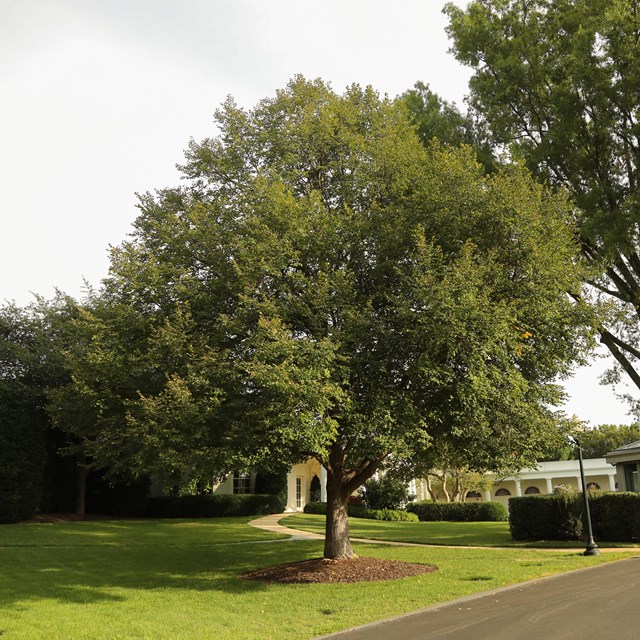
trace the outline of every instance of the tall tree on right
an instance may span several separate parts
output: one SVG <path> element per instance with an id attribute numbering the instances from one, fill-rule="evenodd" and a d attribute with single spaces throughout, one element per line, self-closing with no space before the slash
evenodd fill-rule
<path id="1" fill-rule="evenodd" d="M 470 82 L 472 106 L 486 117 L 496 144 L 525 160 L 534 174 L 552 184 L 568 189 L 574 199 L 583 254 L 594 267 L 590 283 L 599 297 L 611 300 L 617 312 L 615 319 L 601 329 L 601 342 L 606 345 L 620 365 L 614 383 L 623 370 L 640 390 L 640 257 L 640 202 L 638 184 L 640 146 L 640 0 L 472 0 L 464 10 L 449 2 L 445 10 L 451 20 L 448 30 L 457 59 L 475 70 Z"/>

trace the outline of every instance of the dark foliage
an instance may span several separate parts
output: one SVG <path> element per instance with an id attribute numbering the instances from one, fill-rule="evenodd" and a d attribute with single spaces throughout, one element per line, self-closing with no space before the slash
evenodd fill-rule
<path id="1" fill-rule="evenodd" d="M 582 509 L 582 498 L 580 494 L 572 493 L 558 493 L 550 495 L 536 495 L 509 498 L 509 519 L 511 534 L 514 540 L 576 540 L 582 537 L 583 529 L 581 517 Z"/>
<path id="2" fill-rule="evenodd" d="M 413 514 L 403 510 L 383 509 L 370 509 L 360 505 L 354 504 L 349 504 L 347 508 L 349 517 L 377 520 L 384 521 L 415 522 L 419 519 Z M 306 504 L 304 509 L 304 513 L 326 515 L 326 502 L 315 502 Z"/>
<path id="3" fill-rule="evenodd" d="M 152 497 L 148 499 L 146 513 L 147 517 L 168 518 L 230 517 L 254 515 L 262 515 L 282 512 L 285 506 L 280 496 L 274 495 L 245 494 L 235 495 L 219 495 L 204 494 L 200 495 Z"/>
<path id="4" fill-rule="evenodd" d="M 585 529 L 582 522 L 583 506 L 582 494 L 557 494 L 546 496 L 526 496 L 509 498 L 509 518 L 511 533 L 514 540 L 575 540 L 584 539 Z M 636 493 L 610 492 L 590 494 L 589 501 L 593 533 L 595 540 L 625 542 L 640 541 L 640 494 Z"/>
<path id="5" fill-rule="evenodd" d="M 315 503 L 320 502 L 321 498 L 321 484 L 320 480 L 316 474 L 311 480 L 310 487 L 310 502 Z"/>
<path id="6" fill-rule="evenodd" d="M 366 482 L 364 486 L 363 497 L 365 506 L 371 509 L 390 509 L 395 510 L 402 509 L 412 498 L 409 493 L 406 483 L 398 479 L 386 475 L 380 478 L 372 478 Z"/>
<path id="7" fill-rule="evenodd" d="M 420 521 L 459 521 L 463 522 L 480 521 L 507 521 L 507 510 L 501 503 L 495 502 L 472 502 L 470 503 L 414 503 L 407 506 L 407 511 L 417 514 Z"/>
<path id="8" fill-rule="evenodd" d="M 40 502 L 42 473 L 44 461 L 44 428 L 42 417 L 29 406 L 29 397 L 9 403 L 0 403 L 0 523 L 12 523 L 27 519 L 37 513 Z"/>

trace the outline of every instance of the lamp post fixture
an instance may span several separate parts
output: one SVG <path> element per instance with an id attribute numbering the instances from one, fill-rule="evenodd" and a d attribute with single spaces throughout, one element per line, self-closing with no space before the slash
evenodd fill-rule
<path id="1" fill-rule="evenodd" d="M 586 548 L 583 554 L 585 556 L 595 556 L 601 553 L 596 544 L 593 538 L 592 528 L 588 496 L 588 491 L 585 478 L 581 444 L 572 438 L 573 442 L 578 449 L 578 454 L 584 506 L 584 520 L 587 528 L 588 540 Z"/>

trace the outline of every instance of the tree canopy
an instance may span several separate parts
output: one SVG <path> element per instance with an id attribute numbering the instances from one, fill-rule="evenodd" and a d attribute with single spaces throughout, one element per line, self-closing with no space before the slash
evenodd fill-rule
<path id="1" fill-rule="evenodd" d="M 351 557 L 345 504 L 349 496 L 381 467 L 408 463 L 434 439 L 448 439 L 479 469 L 514 467 L 533 463 L 555 418 L 552 409 L 562 399 L 557 377 L 568 373 L 590 346 L 590 309 L 567 295 L 580 292 L 581 271 L 567 199 L 536 184 L 525 169 L 516 165 L 487 177 L 470 149 L 421 144 L 403 102 L 380 98 L 374 90 L 353 85 L 340 96 L 325 83 L 297 77 L 274 96 L 245 111 L 229 99 L 215 114 L 219 136 L 190 144 L 183 167 L 184 186 L 141 196 L 132 239 L 113 251 L 110 276 L 103 292 L 104 307 L 86 318 L 94 327 L 86 358 L 74 366 L 74 382 L 66 391 L 92 400 L 99 436 L 84 443 L 97 464 L 148 471 L 249 466 L 269 457 L 294 462 L 313 456 L 326 468 L 328 501 L 325 557 Z"/>
<path id="2" fill-rule="evenodd" d="M 50 420 L 46 410 L 48 389 L 67 384 L 69 380 L 62 353 L 66 333 L 62 329 L 73 312 L 73 301 L 59 293 L 51 302 L 37 297 L 35 302 L 23 308 L 10 303 L 0 307 L 0 522 L 16 521 L 33 516 L 41 505 L 43 496 L 46 492 L 44 472 L 50 426 Z"/>
<path id="3" fill-rule="evenodd" d="M 636 0 L 473 0 L 464 10 L 450 3 L 446 9 L 450 19 L 449 31 L 456 57 L 475 71 L 470 83 L 472 105 L 485 116 L 496 142 L 524 160 L 535 175 L 553 184 L 568 189 L 575 203 L 583 254 L 595 269 L 589 280 L 595 293 L 615 303 L 617 318 L 601 328 L 601 340 L 615 357 L 621 370 L 640 388 L 638 337 L 640 313 L 640 260 L 638 253 L 640 210 L 638 195 L 638 161 L 640 157 L 640 38 L 640 3 Z"/>
<path id="4" fill-rule="evenodd" d="M 444 144 L 455 146 L 466 145 L 474 149 L 480 162 L 487 171 L 494 171 L 496 167 L 493 146 L 483 118 L 472 110 L 465 113 L 461 112 L 455 104 L 444 100 L 430 89 L 429 85 L 419 81 L 415 84 L 413 88 L 405 92 L 402 97 L 410 114 L 411 119 L 423 144 L 427 146 L 435 139 Z"/>

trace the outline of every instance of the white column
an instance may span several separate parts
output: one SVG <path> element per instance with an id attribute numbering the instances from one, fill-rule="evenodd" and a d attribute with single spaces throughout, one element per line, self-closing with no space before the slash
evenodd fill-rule
<path id="1" fill-rule="evenodd" d="M 580 475 L 579 474 L 576 478 L 576 480 L 578 491 L 582 491 L 582 480 Z M 587 482 L 585 477 L 585 483 Z"/>
<path id="2" fill-rule="evenodd" d="M 491 494 L 490 490 L 484 490 L 483 493 L 483 499 L 486 503 L 487 502 L 491 501 Z"/>
<path id="3" fill-rule="evenodd" d="M 326 482 L 327 484 L 327 472 L 323 465 L 321 467 L 321 475 L 320 479 L 321 485 L 321 497 L 320 495 L 321 502 L 327 502 Z"/>
<path id="4" fill-rule="evenodd" d="M 546 493 L 548 494 L 552 494 L 553 492 L 553 488 L 552 479 L 550 478 L 545 478 L 546 488 Z"/>
<path id="5" fill-rule="evenodd" d="M 516 495 L 517 497 L 522 496 L 521 481 L 519 480 L 515 480 L 515 485 Z"/>
<path id="6" fill-rule="evenodd" d="M 615 483 L 615 476 L 613 475 L 609 475 L 608 477 L 609 487 L 609 491 L 614 491 L 616 490 Z"/>

